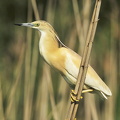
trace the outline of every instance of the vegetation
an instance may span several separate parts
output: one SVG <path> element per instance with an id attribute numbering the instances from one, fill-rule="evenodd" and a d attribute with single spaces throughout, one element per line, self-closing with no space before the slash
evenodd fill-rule
<path id="1" fill-rule="evenodd" d="M 0 120 L 64 120 L 69 108 L 70 102 L 70 96 L 69 98 L 70 89 L 66 82 L 61 77 L 58 73 L 49 67 L 43 60 L 39 54 L 38 44 L 39 40 L 39 34 L 34 30 L 27 28 L 14 26 L 14 23 L 18 23 L 29 22 L 34 21 L 39 19 L 43 19 L 47 21 L 53 25 L 63 43 L 72 49 L 74 49 L 77 53 L 82 54 L 88 29 L 92 14 L 95 2 L 95 0 L 81 0 L 83 1 L 71 0 L 67 1 L 61 0 L 41 0 L 21 1 L 15 0 L 13 1 L 0 1 L 0 13 L 1 17 L 0 22 L 0 65 Z M 120 11 L 120 7 L 119 9 L 120 1 L 118 0 L 111 0 L 109 1 L 102 1 L 101 10 L 99 20 L 92 51 L 91 60 L 90 64 L 97 72 L 110 88 L 113 94 L 108 100 L 102 100 L 99 96 L 92 94 L 85 94 L 84 97 L 80 103 L 80 107 L 77 113 L 77 118 L 81 120 L 120 120 L 120 113 L 120 97 L 119 93 L 120 85 L 119 79 L 120 79 L 120 33 L 120 17 L 119 19 Z"/>

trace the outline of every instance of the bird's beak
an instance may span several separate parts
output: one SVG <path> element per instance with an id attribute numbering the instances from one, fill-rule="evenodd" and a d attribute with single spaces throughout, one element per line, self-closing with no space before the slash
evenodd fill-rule
<path id="1" fill-rule="evenodd" d="M 19 23 L 15 24 L 15 25 L 28 27 L 34 27 L 34 24 L 30 23 Z"/>

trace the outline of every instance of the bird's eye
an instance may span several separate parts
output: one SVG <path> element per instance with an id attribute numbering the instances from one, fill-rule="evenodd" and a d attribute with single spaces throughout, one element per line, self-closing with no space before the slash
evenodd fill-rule
<path id="1" fill-rule="evenodd" d="M 37 22 L 36 27 L 39 27 L 40 24 L 38 23 Z"/>

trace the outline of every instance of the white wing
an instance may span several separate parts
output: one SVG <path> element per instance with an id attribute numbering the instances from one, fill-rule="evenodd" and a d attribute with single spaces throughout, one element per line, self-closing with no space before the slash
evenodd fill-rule
<path id="1" fill-rule="evenodd" d="M 76 82 L 77 77 L 79 70 L 80 63 L 81 61 L 81 57 L 73 51 L 70 49 L 68 49 L 66 53 L 66 58 L 65 65 L 66 71 L 65 76 L 63 76 L 67 81 L 70 85 L 75 84 Z M 112 94 L 110 90 L 107 86 L 98 75 L 90 65 L 88 68 L 88 69 L 86 77 L 85 82 L 86 85 L 99 91 L 103 94 L 103 93 L 107 95 L 107 96 L 111 96 Z"/>

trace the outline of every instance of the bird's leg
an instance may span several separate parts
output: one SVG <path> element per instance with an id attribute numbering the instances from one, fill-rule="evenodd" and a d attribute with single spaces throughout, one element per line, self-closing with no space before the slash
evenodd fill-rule
<path id="1" fill-rule="evenodd" d="M 71 90 L 71 95 L 70 93 L 71 97 L 71 102 L 79 102 L 79 100 L 83 98 L 81 95 L 80 99 L 75 98 L 77 97 L 77 92 L 76 94 L 74 90 Z M 82 93 L 92 92 L 94 90 L 92 89 L 88 89 L 86 90 L 82 90 Z"/>
<path id="2" fill-rule="evenodd" d="M 82 93 L 93 92 L 93 89 L 88 89 L 86 90 L 82 90 Z"/>

